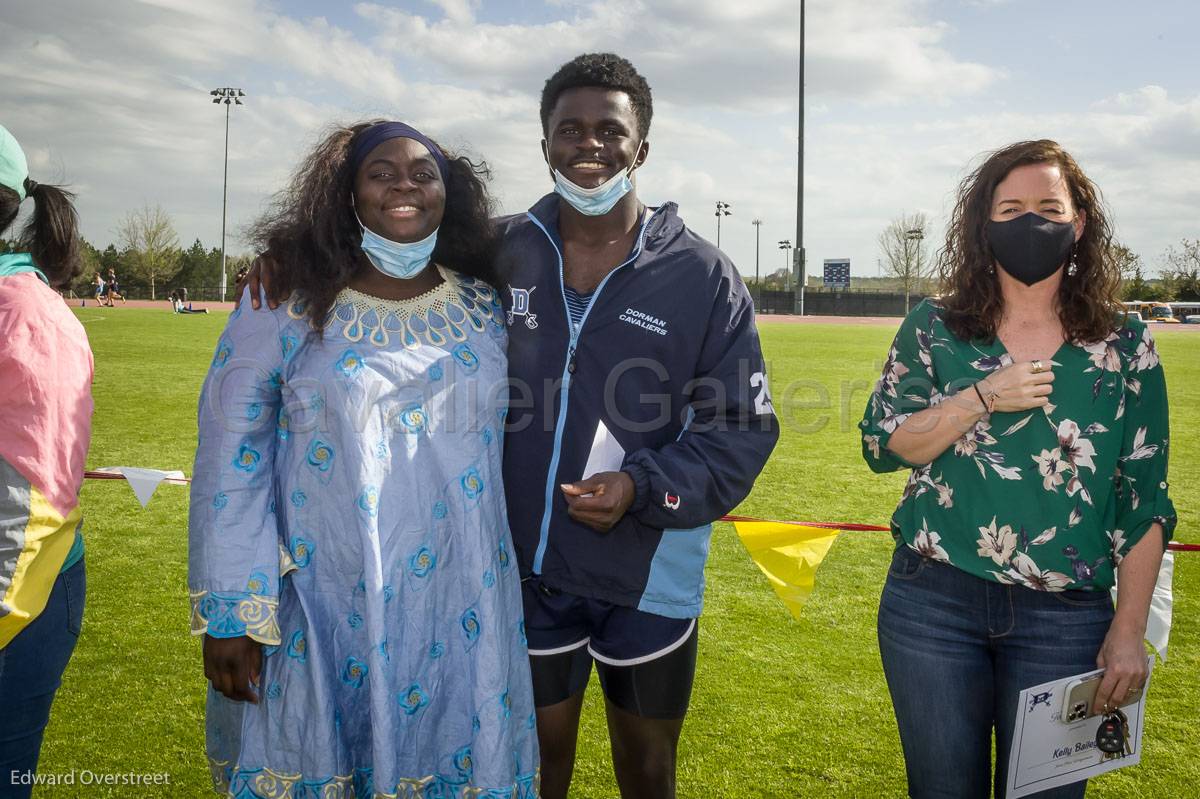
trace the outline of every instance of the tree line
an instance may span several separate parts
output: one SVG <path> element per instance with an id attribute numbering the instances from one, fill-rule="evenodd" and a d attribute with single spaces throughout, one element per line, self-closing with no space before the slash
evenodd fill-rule
<path id="1" fill-rule="evenodd" d="M 1121 299 L 1127 301 L 1200 302 L 1200 238 L 1192 240 L 1183 238 L 1178 245 L 1171 245 L 1158 257 L 1158 278 L 1147 278 L 1142 257 L 1123 244 L 1114 241 L 1110 246 L 1110 252 L 1121 274 Z M 883 272 L 897 280 L 905 293 L 924 293 L 936 289 L 927 237 L 929 224 L 925 213 L 902 214 L 891 221 L 878 237 Z"/>
<path id="2" fill-rule="evenodd" d="M 116 241 L 101 249 L 85 239 L 82 243 L 83 270 L 70 288 L 78 297 L 92 296 L 94 276 L 98 273 L 107 281 L 110 268 L 116 273 L 122 295 L 129 297 L 165 298 L 175 288 L 188 288 L 190 296 L 199 299 L 200 290 L 205 289 L 206 299 L 215 299 L 215 290 L 220 285 L 221 251 L 219 247 L 206 248 L 198 238 L 186 249 L 181 247 L 170 215 L 160 207 L 148 205 L 131 212 L 120 221 L 114 232 Z M 234 289 L 234 277 L 239 269 L 250 264 L 252 256 L 227 254 L 226 266 L 229 297 Z M 16 242 L 0 238 L 0 252 L 10 251 L 16 248 Z"/>
<path id="3" fill-rule="evenodd" d="M 206 249 L 198 238 L 186 250 L 180 246 L 170 215 L 159 206 L 147 206 L 130 212 L 116 227 L 116 241 L 101 250 L 85 240 L 83 244 L 84 271 L 70 288 L 79 296 L 90 296 L 96 272 L 106 279 L 110 269 L 115 271 L 125 296 L 165 297 L 171 288 L 187 287 L 194 298 L 202 288 L 210 295 L 220 285 L 221 253 L 219 246 Z M 1113 242 L 1110 250 L 1122 276 L 1122 300 L 1200 302 L 1200 239 L 1183 239 L 1160 255 L 1158 278 L 1147 278 L 1142 257 L 1121 243 Z M 881 270 L 895 281 L 905 295 L 930 293 L 935 285 L 928 240 L 929 220 L 924 213 L 902 214 L 891 221 L 878 237 Z M 252 255 L 227 255 L 228 290 L 232 293 L 236 271 L 251 264 Z M 789 278 L 787 269 L 780 269 L 763 277 L 761 289 L 783 290 Z M 0 238 L 0 253 L 14 249 L 15 243 Z"/>

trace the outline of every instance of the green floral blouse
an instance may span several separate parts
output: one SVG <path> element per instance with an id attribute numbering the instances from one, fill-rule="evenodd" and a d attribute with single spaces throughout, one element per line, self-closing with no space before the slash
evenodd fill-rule
<path id="1" fill-rule="evenodd" d="M 886 448 L 891 435 L 911 414 L 938 403 L 1013 361 L 999 341 L 962 341 L 945 326 L 940 306 L 926 299 L 901 324 L 861 423 L 864 458 L 875 472 L 913 469 L 891 523 L 894 536 L 922 554 L 986 579 L 1040 590 L 1107 589 L 1114 585 L 1116 565 L 1157 520 L 1169 540 L 1177 518 L 1168 494 L 1168 409 L 1163 372 L 1151 333 L 1141 321 L 1128 319 L 1104 341 L 1091 344 L 1064 343 L 1050 362 L 1055 374 L 1050 404 L 1036 410 L 987 414 L 967 433 L 927 466 L 914 467 Z"/>

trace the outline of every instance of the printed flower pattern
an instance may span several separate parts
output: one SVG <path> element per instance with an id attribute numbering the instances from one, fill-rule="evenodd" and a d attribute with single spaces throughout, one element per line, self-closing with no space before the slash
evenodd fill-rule
<path id="1" fill-rule="evenodd" d="M 1062 458 L 1061 449 L 1057 447 L 1051 450 L 1042 450 L 1040 454 L 1032 457 L 1038 467 L 1038 472 L 1043 478 L 1043 488 L 1047 491 L 1053 491 L 1064 483 L 1063 473 L 1069 469 L 1069 463 Z"/>
<path id="2" fill-rule="evenodd" d="M 1144 326 L 1129 368 L 1133 371 L 1141 372 L 1150 370 L 1160 365 L 1160 361 L 1156 346 L 1149 329 Z"/>
<path id="3" fill-rule="evenodd" d="M 505 378 L 506 332 L 491 288 L 443 270 L 444 288 L 404 305 L 397 311 L 377 310 L 372 298 L 346 291 L 337 298 L 319 336 L 296 304 L 237 313 L 222 334 L 200 404 L 200 435 L 190 508 L 194 546 L 204 547 L 191 576 L 192 630 L 218 636 L 249 635 L 265 643 L 260 696 L 272 713 L 246 715 L 236 738 L 260 742 L 260 758 L 241 771 L 227 725 L 210 715 L 208 745 L 220 793 L 238 796 L 535 795 L 536 735 L 523 721 L 533 712 L 533 697 L 523 674 L 528 655 L 516 632 L 522 609 L 511 601 L 520 578 L 508 533 L 500 484 L 502 436 L 489 390 Z M 314 773 L 297 774 L 265 724 L 330 731 L 327 750 L 303 753 Z M 389 729 L 396 757 L 377 758 L 363 742 L 364 719 Z M 436 725 L 420 723 L 437 706 Z M 511 725 L 498 719 L 501 711 L 514 715 Z"/>
<path id="4" fill-rule="evenodd" d="M 348 658 L 342 671 L 341 678 L 344 684 L 352 688 L 361 688 L 369 672 L 368 664 L 357 658 L 352 656 Z"/>
<path id="5" fill-rule="evenodd" d="M 999 581 L 1008 584 L 1015 584 L 1042 591 L 1060 591 L 1070 586 L 1072 577 L 1059 572 L 1040 569 L 1031 557 L 1022 552 L 1015 552 L 1008 569 L 1003 572 L 993 572 Z"/>
<path id="6" fill-rule="evenodd" d="M 429 704 L 429 697 L 419 684 L 415 683 L 400 693 L 399 700 L 401 706 L 406 715 L 411 716 L 415 715 Z"/>
<path id="7" fill-rule="evenodd" d="M 314 439 L 308 451 L 307 460 L 308 464 L 321 472 L 328 472 L 332 466 L 334 459 L 334 450 L 332 446 L 319 439 Z"/>
<path id="8" fill-rule="evenodd" d="M 1017 539 L 1010 525 L 1004 525 L 997 527 L 996 517 L 993 517 L 989 525 L 979 527 L 981 535 L 977 542 L 979 557 L 990 557 L 997 565 L 1004 565 L 1008 563 L 1016 549 Z"/>
<path id="9" fill-rule="evenodd" d="M 1020 467 L 1005 465 L 1005 453 L 991 448 L 997 444 L 997 440 L 990 434 L 991 424 L 982 418 L 954 444 L 954 453 L 961 457 L 969 457 L 974 461 L 982 477 L 986 479 L 990 471 L 1007 480 L 1020 480 Z"/>
<path id="10" fill-rule="evenodd" d="M 261 459 L 260 454 L 247 440 L 240 445 L 233 461 L 234 467 L 240 471 L 248 473 L 253 473 L 257 468 Z"/>
<path id="11" fill-rule="evenodd" d="M 435 568 L 437 560 L 435 555 L 428 547 L 422 546 L 409 558 L 409 568 L 412 574 L 419 578 L 424 578 Z"/>
<path id="12" fill-rule="evenodd" d="M 354 378 L 364 369 L 362 357 L 353 349 L 346 349 L 337 362 L 336 367 L 339 372 L 346 377 Z"/>
<path id="13" fill-rule="evenodd" d="M 1014 361 L 1000 341 L 960 340 L 946 325 L 937 302 L 925 301 L 906 318 L 893 342 L 861 422 L 863 456 L 876 472 L 910 468 L 909 477 L 892 521 L 900 539 L 924 557 L 948 563 L 980 577 L 1034 590 L 1097 589 L 1111 586 L 1115 566 L 1155 521 L 1170 535 L 1176 517 L 1167 493 L 1167 408 L 1161 364 L 1152 336 L 1144 324 L 1130 319 L 1102 341 L 1061 346 L 1051 363 L 1056 377 L 1048 406 L 1021 412 L 998 412 L 981 417 L 932 462 L 910 467 L 889 449 L 892 434 L 911 418 Z"/>
<path id="14" fill-rule="evenodd" d="M 941 537 L 939 533 L 928 530 L 928 523 L 922 518 L 922 526 L 918 531 L 911 546 L 924 557 L 943 562 L 950 563 L 949 554 L 939 544 Z"/>

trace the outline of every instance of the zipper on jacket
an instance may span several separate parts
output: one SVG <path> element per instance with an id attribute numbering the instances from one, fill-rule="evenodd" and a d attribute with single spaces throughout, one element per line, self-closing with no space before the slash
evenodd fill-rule
<path id="1" fill-rule="evenodd" d="M 553 494 L 560 460 L 562 440 L 565 428 L 570 384 L 576 369 L 576 355 L 579 338 L 594 305 L 609 279 L 617 272 L 635 260 L 641 254 L 648 225 L 661 208 L 646 218 L 639 232 L 636 246 L 629 257 L 605 276 L 592 294 L 577 327 L 571 325 L 570 309 L 566 299 L 563 255 L 554 238 L 540 221 L 531 212 L 527 212 L 528 218 L 544 233 L 554 249 L 558 260 L 560 291 L 568 326 L 571 330 L 563 373 L 553 446 L 546 482 L 543 514 L 539 535 L 539 541 L 531 568 L 534 574 L 541 574 L 543 561 L 548 542 L 549 528 L 553 505 Z"/>

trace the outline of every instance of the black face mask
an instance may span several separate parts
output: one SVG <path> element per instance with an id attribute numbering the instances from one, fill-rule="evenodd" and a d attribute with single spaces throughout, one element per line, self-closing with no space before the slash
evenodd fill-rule
<path id="1" fill-rule="evenodd" d="M 991 221 L 987 222 L 986 232 L 991 251 L 996 260 L 1007 273 L 1024 284 L 1031 286 L 1053 275 L 1065 262 L 1075 241 L 1075 228 L 1072 222 L 1053 222 L 1031 211 L 1017 218 L 1001 222 Z"/>

